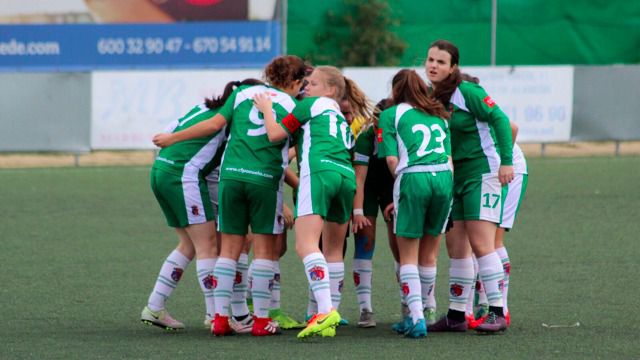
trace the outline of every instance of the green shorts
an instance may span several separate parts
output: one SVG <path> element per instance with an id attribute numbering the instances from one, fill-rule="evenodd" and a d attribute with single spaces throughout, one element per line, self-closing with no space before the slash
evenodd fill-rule
<path id="1" fill-rule="evenodd" d="M 183 175 L 182 177 L 171 173 L 154 168 L 151 169 L 150 180 L 152 190 L 165 216 L 169 226 L 177 228 L 183 228 L 189 225 L 204 223 L 215 219 L 207 186 L 206 181 L 195 172 L 194 176 Z"/>
<path id="2" fill-rule="evenodd" d="M 223 233 L 238 235 L 247 235 L 249 225 L 253 233 L 260 234 L 281 234 L 284 229 L 284 221 L 282 215 L 282 208 L 283 202 L 282 191 L 274 190 L 268 187 L 246 182 L 222 178 L 219 182 L 219 192 L 218 197 L 219 205 L 218 230 Z"/>
<path id="3" fill-rule="evenodd" d="M 502 221 L 502 214 L 504 199 L 507 192 L 507 187 L 500 184 L 497 174 L 478 174 L 465 179 L 454 179 L 452 214 L 452 220 L 483 220 L 492 222 L 498 224 Z"/>
<path id="4" fill-rule="evenodd" d="M 353 198 L 355 194 L 356 186 L 354 177 L 347 177 L 337 172 L 327 171 L 322 171 L 301 177 L 299 183 L 295 216 L 299 217 L 312 214 L 319 215 L 327 221 L 343 224 L 349 220 L 353 207 Z"/>
<path id="5" fill-rule="evenodd" d="M 528 183 L 528 174 L 515 174 L 514 178 L 507 186 L 508 191 L 504 201 L 502 221 L 500 224 L 500 228 L 510 229 L 512 228 L 516 217 L 525 194 Z"/>
<path id="6" fill-rule="evenodd" d="M 451 171 L 441 171 L 439 172 L 422 172 L 402 173 L 396 179 L 394 186 L 394 202 L 395 210 L 394 233 L 398 236 L 410 238 L 420 238 L 426 234 L 436 236 L 444 232 L 451 207 L 453 178 Z"/>

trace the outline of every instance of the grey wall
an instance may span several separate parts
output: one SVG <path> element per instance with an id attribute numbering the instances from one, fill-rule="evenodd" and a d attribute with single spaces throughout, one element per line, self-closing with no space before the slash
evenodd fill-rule
<path id="1" fill-rule="evenodd" d="M 91 73 L 0 73 L 0 151 L 53 151 L 84 152 L 90 150 L 91 101 Z"/>
<path id="2" fill-rule="evenodd" d="M 576 66 L 574 74 L 574 95 L 572 129 L 571 139 L 576 141 L 591 140 L 640 140 L 640 64 L 631 66 Z"/>

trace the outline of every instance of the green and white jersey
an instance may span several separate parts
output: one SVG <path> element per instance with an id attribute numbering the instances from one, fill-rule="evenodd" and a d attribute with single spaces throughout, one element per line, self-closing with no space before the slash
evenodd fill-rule
<path id="1" fill-rule="evenodd" d="M 456 177 L 466 177 L 471 175 L 489 173 L 497 173 L 500 165 L 512 165 L 512 138 L 509 120 L 482 87 L 475 83 L 463 81 L 454 92 L 450 100 L 451 105 L 453 109 L 450 121 L 452 153 Z"/>
<path id="2" fill-rule="evenodd" d="M 528 169 L 526 159 L 521 149 L 516 142 L 513 147 L 513 163 L 514 173 L 517 174 L 528 174 Z"/>
<path id="3" fill-rule="evenodd" d="M 198 174 L 205 176 L 215 168 L 220 162 L 220 156 L 226 140 L 225 128 L 223 128 L 212 136 L 198 138 L 185 141 L 174 144 L 161 150 L 155 160 L 153 167 L 176 175 L 197 178 Z M 204 103 L 196 106 L 183 117 L 171 123 L 165 130 L 165 132 L 172 133 L 188 128 L 198 123 L 210 119 L 219 111 L 208 109 Z"/>
<path id="4" fill-rule="evenodd" d="M 451 170 L 447 159 L 451 152 L 449 129 L 447 121 L 439 117 L 427 114 L 406 103 L 402 103 L 387 109 L 381 113 L 379 125 L 382 130 L 382 139 L 378 156 L 396 156 L 399 160 L 396 170 L 396 175 L 405 172 L 433 172 Z"/>
<path id="5" fill-rule="evenodd" d="M 224 153 L 220 173 L 220 180 L 230 179 L 257 184 L 278 190 L 284 169 L 288 164 L 288 139 L 275 143 L 271 143 L 268 138 L 262 115 L 254 105 L 253 96 L 259 93 L 268 93 L 273 101 L 273 109 L 276 119 L 282 119 L 294 109 L 295 101 L 291 96 L 273 87 L 262 85 L 242 86 L 235 90 L 220 109 L 220 114 L 224 116 L 230 129 L 227 147 Z"/>
<path id="6" fill-rule="evenodd" d="M 365 128 L 361 130 L 355 141 L 354 152 L 354 156 L 353 165 L 363 165 L 368 166 L 371 158 L 377 156 L 378 149 L 375 130 L 373 124 L 368 124 Z"/>
<path id="7" fill-rule="evenodd" d="M 300 101 L 290 115 L 280 121 L 280 125 L 291 135 L 295 136 L 298 148 L 298 164 L 301 177 L 322 171 L 336 171 L 348 177 L 355 177 L 355 172 L 352 166 L 350 151 L 353 147 L 354 138 L 350 128 L 340 111 L 339 106 L 334 100 L 324 97 L 307 97 Z"/>

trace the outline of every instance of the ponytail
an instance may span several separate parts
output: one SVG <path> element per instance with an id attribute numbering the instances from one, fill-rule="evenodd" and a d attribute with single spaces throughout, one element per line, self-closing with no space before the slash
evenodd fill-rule
<path id="1" fill-rule="evenodd" d="M 402 69 L 392 78 L 392 97 L 395 104 L 407 103 L 425 113 L 445 119 L 448 119 L 450 116 L 443 104 L 431 98 L 426 83 L 418 75 L 414 70 L 406 69 Z"/>
<path id="2" fill-rule="evenodd" d="M 243 85 L 263 85 L 262 81 L 255 79 L 249 78 L 242 81 L 232 81 L 226 84 L 222 94 L 216 98 L 205 98 L 205 106 L 211 110 L 216 109 L 222 107 L 228 98 L 233 92 L 234 90 Z"/>
<path id="3" fill-rule="evenodd" d="M 373 113 L 372 105 L 364 93 L 353 80 L 343 76 L 344 81 L 345 85 L 345 91 L 343 99 L 347 100 L 350 104 L 352 108 L 354 114 L 354 118 L 361 117 L 368 120 L 369 123 Z"/>

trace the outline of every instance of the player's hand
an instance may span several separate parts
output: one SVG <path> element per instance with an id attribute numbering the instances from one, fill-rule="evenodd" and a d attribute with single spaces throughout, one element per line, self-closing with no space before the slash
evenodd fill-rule
<path id="1" fill-rule="evenodd" d="M 384 208 L 383 214 L 385 221 L 389 222 L 392 220 L 392 216 L 395 210 L 394 204 L 393 202 L 391 203 Z"/>
<path id="2" fill-rule="evenodd" d="M 514 176 L 514 171 L 513 166 L 509 165 L 503 165 L 499 167 L 498 177 L 501 184 L 502 185 L 506 185 L 510 183 L 513 180 Z"/>
<path id="3" fill-rule="evenodd" d="M 357 233 L 360 229 L 361 230 L 366 226 L 372 226 L 371 222 L 368 218 L 363 215 L 354 215 L 352 219 L 352 223 L 353 233 Z"/>
<path id="4" fill-rule="evenodd" d="M 285 224 L 285 228 L 292 229 L 294 225 L 294 216 L 292 210 L 287 206 L 283 204 L 283 216 Z"/>
<path id="5" fill-rule="evenodd" d="M 171 134 L 167 133 L 161 133 L 155 135 L 152 140 L 154 144 L 155 145 L 161 148 L 164 148 L 169 146 L 173 144 L 172 138 Z"/>
<path id="6" fill-rule="evenodd" d="M 272 102 L 270 96 L 266 93 L 259 93 L 253 96 L 253 98 L 254 104 L 259 111 L 263 113 L 270 112 L 272 111 Z"/>

